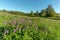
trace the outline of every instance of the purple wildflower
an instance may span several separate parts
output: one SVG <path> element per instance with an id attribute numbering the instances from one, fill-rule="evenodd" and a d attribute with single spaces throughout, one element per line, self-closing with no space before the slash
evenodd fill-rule
<path id="1" fill-rule="evenodd" d="M 14 29 L 14 34 L 16 31 L 16 29 Z"/>
<path id="2" fill-rule="evenodd" d="M 25 20 L 24 19 L 20 19 L 21 23 L 25 23 Z"/>
<path id="3" fill-rule="evenodd" d="M 18 18 L 18 23 L 20 20 L 20 18 Z"/>
<path id="4" fill-rule="evenodd" d="M 32 23 L 31 19 L 30 21 L 29 19 L 29 23 Z"/>
<path id="5" fill-rule="evenodd" d="M 8 24 L 6 23 L 8 22 L 4 21 L 4 25 Z"/>
<path id="6" fill-rule="evenodd" d="M 13 23 L 15 26 L 17 22 L 15 21 L 17 20 L 13 20 Z"/>
<path id="7" fill-rule="evenodd" d="M 6 29 L 4 32 L 4 34 L 8 34 L 9 32 L 10 31 Z"/>
<path id="8" fill-rule="evenodd" d="M 20 28 L 17 26 L 16 29 L 17 30 Z"/>

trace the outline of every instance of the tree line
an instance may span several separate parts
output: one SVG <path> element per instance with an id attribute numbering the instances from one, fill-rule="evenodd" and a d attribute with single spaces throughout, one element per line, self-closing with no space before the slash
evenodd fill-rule
<path id="1" fill-rule="evenodd" d="M 46 9 L 42 9 L 41 12 L 37 11 L 34 13 L 32 10 L 30 13 L 26 13 L 18 11 L 10 11 L 4 10 L 6 9 L 0 10 L 0 11 L 5 12 L 11 13 L 12 14 L 21 15 L 34 17 L 38 16 L 41 17 L 55 17 L 56 15 L 56 13 L 54 9 L 51 4 L 49 5 L 48 6 Z"/>
<path id="2" fill-rule="evenodd" d="M 29 15 L 34 17 L 35 16 L 47 17 L 55 17 L 56 15 L 56 13 L 54 9 L 51 4 L 49 5 L 48 6 L 46 9 L 42 9 L 40 13 L 39 13 L 37 10 L 35 14 L 33 11 L 31 11 Z"/>

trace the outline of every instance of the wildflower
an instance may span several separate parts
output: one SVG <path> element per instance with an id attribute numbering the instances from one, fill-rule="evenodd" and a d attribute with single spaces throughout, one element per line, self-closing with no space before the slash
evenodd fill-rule
<path id="1" fill-rule="evenodd" d="M 9 23 L 10 27 L 12 25 L 12 21 L 10 19 Z"/>
<path id="2" fill-rule="evenodd" d="M 6 23 L 8 22 L 4 21 L 4 25 L 8 24 Z"/>
<path id="3" fill-rule="evenodd" d="M 38 32 L 38 26 L 37 26 L 35 28 Z"/>
<path id="4" fill-rule="evenodd" d="M 24 19 L 20 19 L 21 23 L 25 23 L 25 20 Z"/>
<path id="5" fill-rule="evenodd" d="M 32 23 L 31 19 L 30 21 L 29 19 L 29 23 Z"/>
<path id="6" fill-rule="evenodd" d="M 22 28 L 22 30 L 26 30 L 30 27 L 25 25 L 24 25 Z"/>
<path id="7" fill-rule="evenodd" d="M 9 23 L 12 25 L 18 26 L 17 25 L 16 19 L 14 20 L 13 20 Z"/>
<path id="8" fill-rule="evenodd" d="M 16 31 L 16 29 L 14 29 L 14 34 Z"/>
<path id="9" fill-rule="evenodd" d="M 15 26 L 17 22 L 15 21 L 17 20 L 13 20 L 13 23 Z"/>
<path id="10" fill-rule="evenodd" d="M 18 30 L 19 29 L 17 25 L 16 30 Z"/>
<path id="11" fill-rule="evenodd" d="M 8 34 L 9 32 L 10 31 L 6 29 L 4 32 L 4 34 Z"/>
<path id="12" fill-rule="evenodd" d="M 20 20 L 20 18 L 18 18 L 18 23 Z"/>

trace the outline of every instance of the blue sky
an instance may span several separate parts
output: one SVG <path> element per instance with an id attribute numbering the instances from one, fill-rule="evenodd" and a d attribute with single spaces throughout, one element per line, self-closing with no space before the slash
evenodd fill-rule
<path id="1" fill-rule="evenodd" d="M 13 10 L 15 10 L 25 12 L 30 12 L 31 10 L 35 12 L 35 11 L 39 10 L 37 11 L 41 11 L 43 9 L 48 8 L 46 7 L 50 4 L 52 4 L 52 5 L 55 10 L 55 11 L 59 13 L 60 11 L 60 0 L 0 0 L 0 9 Z"/>

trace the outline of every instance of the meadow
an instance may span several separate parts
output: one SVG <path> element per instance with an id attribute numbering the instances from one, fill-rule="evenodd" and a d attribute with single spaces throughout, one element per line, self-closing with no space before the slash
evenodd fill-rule
<path id="1" fill-rule="evenodd" d="M 55 18 L 51 17 L 50 18 L 36 17 L 31 17 L 20 15 L 16 15 L 5 12 L 0 12 L 0 40 L 60 40 L 60 20 L 55 20 Z"/>

